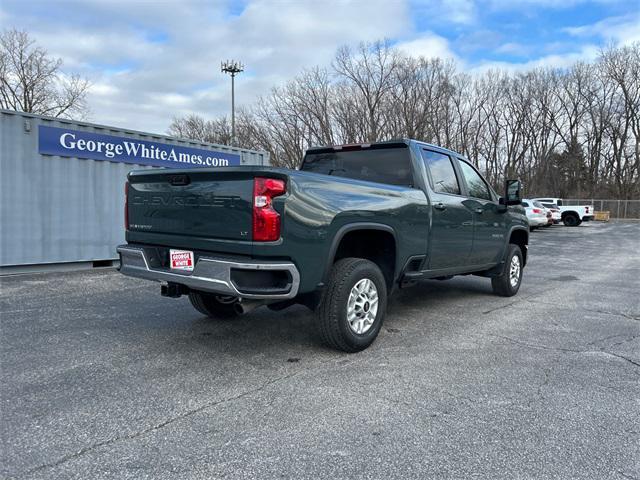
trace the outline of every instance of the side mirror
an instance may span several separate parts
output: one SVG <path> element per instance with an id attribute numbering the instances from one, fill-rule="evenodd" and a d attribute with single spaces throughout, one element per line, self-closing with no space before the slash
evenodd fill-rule
<path id="1" fill-rule="evenodd" d="M 507 180 L 505 190 L 505 196 L 500 199 L 500 204 L 505 206 L 512 205 L 520 205 L 522 201 L 521 193 L 522 187 L 520 180 Z"/>

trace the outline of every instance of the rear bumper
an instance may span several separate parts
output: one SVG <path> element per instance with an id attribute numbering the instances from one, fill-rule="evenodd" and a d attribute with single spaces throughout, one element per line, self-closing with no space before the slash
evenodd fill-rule
<path id="1" fill-rule="evenodd" d="M 534 216 L 528 218 L 530 226 L 536 227 L 546 225 L 548 221 L 546 217 L 544 216 Z"/>
<path id="2" fill-rule="evenodd" d="M 196 261 L 193 272 L 177 272 L 158 266 L 154 266 L 150 258 L 150 254 L 143 246 L 121 245 L 116 249 L 120 256 L 120 272 L 125 275 L 144 279 L 183 285 L 191 289 L 223 295 L 254 299 L 291 299 L 297 295 L 300 282 L 300 275 L 295 265 L 290 262 L 237 261 L 232 259 L 201 255 Z M 250 287 L 240 285 L 233 279 L 234 275 L 251 275 L 251 272 L 271 273 L 282 276 L 287 279 L 283 284 L 258 286 L 254 285 Z"/>

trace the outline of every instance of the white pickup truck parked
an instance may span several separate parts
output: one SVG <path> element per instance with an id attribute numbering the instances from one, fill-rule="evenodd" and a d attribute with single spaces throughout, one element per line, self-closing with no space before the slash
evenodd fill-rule
<path id="1" fill-rule="evenodd" d="M 593 205 L 564 205 L 563 199 L 557 198 L 543 197 L 532 199 L 540 202 L 547 208 L 558 208 L 561 213 L 561 219 L 565 226 L 578 226 L 584 221 L 589 221 L 594 219 L 594 209 Z"/>

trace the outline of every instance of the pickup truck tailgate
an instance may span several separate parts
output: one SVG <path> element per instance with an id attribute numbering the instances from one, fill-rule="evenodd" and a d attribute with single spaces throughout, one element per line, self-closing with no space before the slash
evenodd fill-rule
<path id="1" fill-rule="evenodd" d="M 253 185 L 254 171 L 157 171 L 150 170 L 142 172 L 138 171 L 129 176 L 127 216 L 130 231 L 184 235 L 214 239 L 243 240 L 251 240 Z"/>

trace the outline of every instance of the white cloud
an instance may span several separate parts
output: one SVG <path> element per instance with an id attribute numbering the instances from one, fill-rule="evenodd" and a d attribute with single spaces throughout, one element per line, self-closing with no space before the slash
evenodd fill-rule
<path id="1" fill-rule="evenodd" d="M 340 45 L 380 39 L 401 37 L 413 28 L 404 1 L 375 0 L 367 2 L 364 9 L 362 1 L 291 2 L 251 0 L 239 14 L 231 15 L 223 2 L 182 1 L 173 5 L 164 3 L 161 8 L 150 8 L 147 2 L 115 0 L 109 2 L 59 3 L 56 10 L 68 13 L 54 21 L 41 9 L 8 0 L 3 5 L 4 24 L 26 29 L 51 53 L 63 59 L 65 71 L 83 73 L 94 82 L 88 97 L 93 122 L 160 133 L 165 132 L 173 116 L 195 113 L 211 117 L 228 114 L 230 106 L 230 79 L 220 72 L 220 60 L 234 58 L 246 64 L 246 71 L 236 78 L 236 106 L 248 105 L 275 85 L 282 84 L 306 67 L 328 64 Z"/>
<path id="2" fill-rule="evenodd" d="M 598 56 L 600 49 L 598 46 L 589 44 L 581 47 L 578 50 L 561 54 L 552 54 L 544 56 L 524 62 L 487 61 L 473 67 L 470 71 L 480 73 L 485 71 L 498 69 L 513 72 L 527 71 L 536 68 L 566 68 L 580 61 L 592 61 Z"/>
<path id="3" fill-rule="evenodd" d="M 219 71 L 220 60 L 237 59 L 246 64 L 246 71 L 236 78 L 236 105 L 251 105 L 258 96 L 283 83 L 307 67 L 329 64 L 339 45 L 389 38 L 405 53 L 416 56 L 452 58 L 464 66 L 453 50 L 462 54 L 485 49 L 500 54 L 528 56 L 533 50 L 478 23 L 479 5 L 473 0 L 432 1 L 408 0 L 325 0 L 314 2 L 271 0 L 248 0 L 240 12 L 230 13 L 227 2 L 192 0 L 164 2 L 152 8 L 146 0 L 83 1 L 29 2 L 22 0 L 2 0 L 0 10 L 0 21 L 3 26 L 14 26 L 28 30 L 41 45 L 64 60 L 65 72 L 81 72 L 93 82 L 88 98 L 93 122 L 152 132 L 164 133 L 173 117 L 194 113 L 212 117 L 230 114 L 230 79 Z M 623 44 L 639 39 L 638 14 L 627 17 L 612 17 L 591 25 L 577 26 L 564 30 L 576 40 L 560 46 L 558 52 L 540 47 L 539 58 L 517 63 L 486 61 L 472 68 L 477 71 L 498 67 L 515 71 L 541 66 L 565 67 L 578 60 L 590 60 L 596 57 L 602 40 Z M 508 9 L 524 5 L 556 8 L 557 0 L 491 0 L 481 8 Z M 417 31 L 417 16 L 430 25 L 444 25 L 456 32 L 454 43 L 431 31 Z M 566 0 L 572 4 L 583 0 Z"/>
<path id="4" fill-rule="evenodd" d="M 610 17 L 604 19 L 593 24 L 565 28 L 564 31 L 573 36 L 583 38 L 594 37 L 598 37 L 606 41 L 613 42 L 617 45 L 626 45 L 640 41 L 640 9 L 631 15 Z"/>
<path id="5" fill-rule="evenodd" d="M 508 42 L 501 45 L 494 51 L 497 53 L 509 55 L 520 56 L 524 56 L 528 55 L 531 51 L 531 46 L 523 44 L 516 42 Z"/>
<path id="6" fill-rule="evenodd" d="M 597 58 L 603 45 L 607 43 L 612 43 L 617 46 L 627 45 L 633 42 L 640 41 L 640 12 L 628 15 L 609 17 L 590 25 L 563 28 L 562 31 L 576 38 L 569 41 L 560 41 L 552 42 L 539 46 L 540 57 L 520 62 L 496 61 L 485 61 L 475 65 L 471 70 L 480 72 L 492 69 L 499 69 L 513 72 L 522 71 L 540 67 L 565 68 L 577 62 L 584 61 L 592 61 Z M 514 42 L 503 44 L 495 49 L 495 53 L 527 57 L 536 51 L 533 46 Z M 537 0 L 514 0 L 523 3 L 531 3 Z M 540 0 L 541 4 L 545 4 L 545 0 Z"/>
<path id="7" fill-rule="evenodd" d="M 422 56 L 428 58 L 436 57 L 445 58 L 450 58 L 459 61 L 458 57 L 453 52 L 450 48 L 449 43 L 446 39 L 431 32 L 424 32 L 417 38 L 412 40 L 399 43 L 395 46 L 403 52 L 408 55 L 417 57 Z"/>
<path id="8" fill-rule="evenodd" d="M 592 61 L 596 59 L 600 51 L 599 47 L 595 45 L 582 45 L 579 50 L 562 54 L 557 54 L 547 55 L 527 62 L 523 64 L 526 68 L 548 67 L 557 68 L 562 68 L 567 67 L 577 62 L 584 61 Z"/>
<path id="9" fill-rule="evenodd" d="M 90 85 L 90 94 L 93 96 L 101 96 L 105 97 L 112 96 L 118 93 L 118 89 L 108 83 L 104 83 L 96 82 Z"/>

